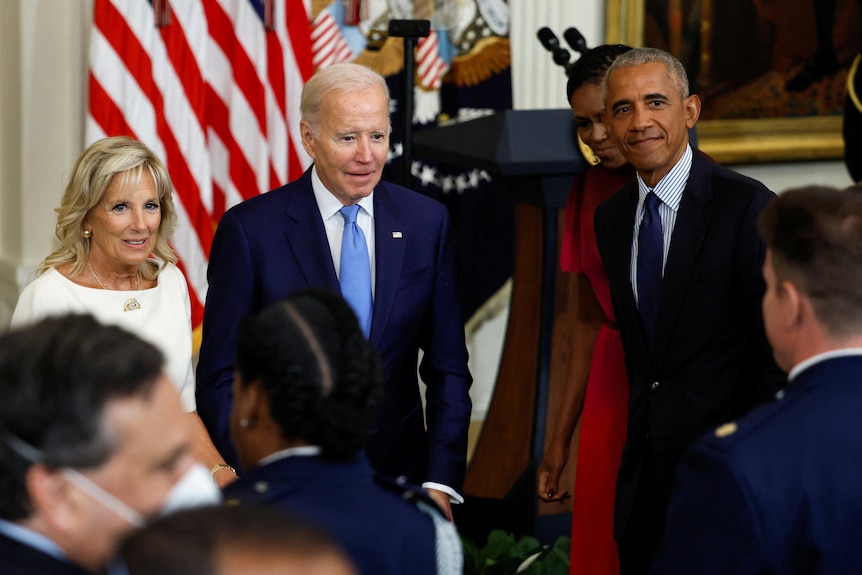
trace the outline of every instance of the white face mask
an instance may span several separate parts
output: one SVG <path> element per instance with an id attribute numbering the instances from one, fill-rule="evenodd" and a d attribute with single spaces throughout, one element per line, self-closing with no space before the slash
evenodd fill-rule
<path id="1" fill-rule="evenodd" d="M 188 470 L 171 488 L 160 511 L 161 516 L 186 508 L 215 505 L 221 502 L 221 493 L 205 466 L 196 462 Z M 147 521 L 140 513 L 93 481 L 76 470 L 67 467 L 62 470 L 69 481 L 98 501 L 104 506 L 134 526 L 143 527 Z M 12 434 L 7 434 L 1 437 L 8 446 L 24 458 L 35 464 L 44 461 L 42 452 Z"/>
<path id="2" fill-rule="evenodd" d="M 195 463 L 188 470 L 171 488 L 160 511 L 159 515 L 165 515 L 183 509 L 217 504 L 221 502 L 221 493 L 206 468 L 201 463 Z M 142 528 L 146 523 L 146 519 L 140 513 L 93 481 L 72 468 L 64 468 L 63 471 L 69 481 L 114 513 L 135 527 Z"/>
<path id="3" fill-rule="evenodd" d="M 161 515 L 166 515 L 182 509 L 215 505 L 219 504 L 222 499 L 221 492 L 208 469 L 203 464 L 195 463 L 171 489 L 166 500 L 161 509 Z"/>

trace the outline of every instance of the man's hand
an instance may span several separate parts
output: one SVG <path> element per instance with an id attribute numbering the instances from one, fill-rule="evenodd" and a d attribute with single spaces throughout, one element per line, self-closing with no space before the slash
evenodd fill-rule
<path id="1" fill-rule="evenodd" d="M 450 522 L 453 522 L 453 518 L 452 513 L 450 499 L 449 495 L 445 492 L 430 488 L 426 488 L 426 491 L 435 502 Z"/>

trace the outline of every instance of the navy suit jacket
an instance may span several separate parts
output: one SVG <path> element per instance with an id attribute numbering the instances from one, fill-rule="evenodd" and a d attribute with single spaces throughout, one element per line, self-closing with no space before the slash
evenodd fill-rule
<path id="1" fill-rule="evenodd" d="M 758 182 L 717 165 L 696 151 L 680 205 L 662 279 L 654 350 L 649 347 L 641 322 L 630 280 L 631 251 L 638 196 L 636 180 L 597 207 L 595 229 L 601 257 L 608 276 L 615 313 L 621 332 L 630 384 L 627 437 L 617 483 L 615 510 L 615 534 L 619 540 L 628 524 L 648 450 L 652 449 L 660 482 L 669 496 L 676 465 L 684 450 L 708 429 L 738 416 L 771 397 L 784 377 L 775 365 L 762 325 L 761 300 L 765 287 L 761 272 L 766 249 L 756 229 L 757 216 L 774 194 Z"/>
<path id="2" fill-rule="evenodd" d="M 374 191 L 376 285 L 370 337 L 384 364 L 384 388 L 376 426 L 367 439 L 368 458 L 380 472 L 394 477 L 404 475 L 413 483 L 432 481 L 462 490 L 466 466 L 467 435 L 471 409 L 466 347 L 456 284 L 456 272 L 448 212 L 442 204 L 405 188 L 381 181 Z M 197 409 L 222 455 L 235 466 L 238 462 L 229 436 L 228 418 L 232 402 L 232 381 L 238 324 L 242 318 L 302 288 L 319 287 L 340 290 L 319 209 L 313 195 L 310 169 L 298 180 L 233 207 L 222 218 L 213 241 L 208 272 L 209 285 L 203 323 L 203 337 L 197 372 Z M 420 371 L 426 390 L 426 409 L 424 415 L 417 376 L 418 350 L 424 351 Z"/>
<path id="3" fill-rule="evenodd" d="M 732 425 L 720 427 L 696 443 L 681 462 L 667 520 L 665 535 L 652 571 L 658 574 L 831 574 L 862 573 L 862 436 L 859 432 L 859 417 L 862 410 L 862 355 L 827 359 L 804 370 L 790 383 L 779 401 L 761 408 Z"/>
<path id="4" fill-rule="evenodd" d="M 7 575 L 30 575 L 34 574 L 55 575 L 90 575 L 93 573 L 69 563 L 58 559 L 8 536 L 0 533 L 0 573 Z"/>
<path id="5" fill-rule="evenodd" d="M 312 522 L 332 536 L 353 560 L 363 575 L 435 575 L 437 570 L 434 527 L 431 517 L 401 496 L 404 490 L 392 490 L 375 483 L 372 470 L 363 455 L 346 462 L 329 462 L 318 456 L 291 456 L 248 470 L 235 482 L 226 488 L 224 494 L 226 503 L 240 503 L 273 506 Z"/>

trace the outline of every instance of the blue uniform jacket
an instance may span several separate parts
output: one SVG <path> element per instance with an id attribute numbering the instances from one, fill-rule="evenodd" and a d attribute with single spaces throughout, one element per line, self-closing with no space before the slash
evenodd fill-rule
<path id="1" fill-rule="evenodd" d="M 761 408 L 737 422 L 722 426 L 696 443 L 681 462 L 667 520 L 664 538 L 654 565 L 654 574 L 836 574 L 862 573 L 862 435 L 859 424 L 862 407 L 862 355 L 827 359 L 804 370 L 790 383 L 781 400 Z"/>
<path id="2" fill-rule="evenodd" d="M 330 534 L 351 557 L 363 575 L 436 575 L 435 533 L 432 518 L 402 496 L 405 490 L 385 487 L 375 481 L 373 471 L 363 454 L 347 462 L 328 462 L 319 456 L 291 456 L 246 471 L 239 480 L 227 487 L 224 493 L 226 503 L 258 504 L 276 507 L 311 521 Z"/>

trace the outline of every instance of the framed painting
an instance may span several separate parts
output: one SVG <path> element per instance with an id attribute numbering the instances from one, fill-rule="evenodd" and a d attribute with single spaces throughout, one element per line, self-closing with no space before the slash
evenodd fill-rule
<path id="1" fill-rule="evenodd" d="M 703 108 L 697 127 L 699 147 L 720 162 L 729 164 L 834 159 L 842 159 L 844 146 L 841 133 L 847 75 L 853 58 L 862 48 L 862 11 L 856 0 L 606 0 L 606 42 L 663 48 L 681 60 L 688 72 L 691 90 L 702 98 Z"/>

